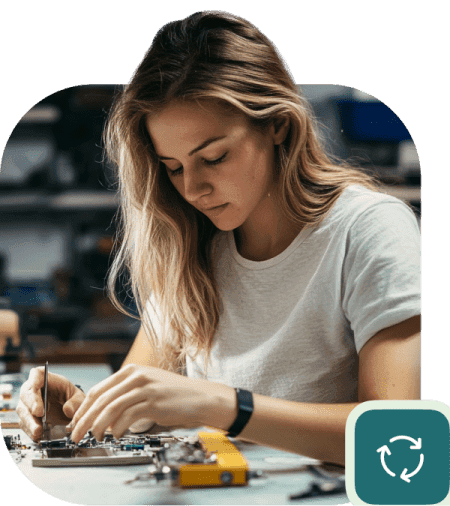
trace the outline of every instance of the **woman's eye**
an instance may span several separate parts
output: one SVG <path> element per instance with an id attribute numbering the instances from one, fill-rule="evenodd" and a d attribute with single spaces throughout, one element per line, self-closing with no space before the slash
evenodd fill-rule
<path id="1" fill-rule="evenodd" d="M 220 157 L 214 160 L 212 160 L 204 159 L 204 163 L 207 165 L 216 165 L 220 163 L 224 160 L 227 155 L 227 152 Z"/>
<path id="2" fill-rule="evenodd" d="M 219 164 L 224 161 L 228 153 L 228 151 L 218 158 L 213 160 L 209 160 L 205 158 L 203 158 L 203 163 L 204 163 L 209 166 L 214 166 Z M 183 170 L 183 166 L 178 167 L 180 168 L 174 169 L 170 169 L 170 168 L 166 166 L 166 169 L 170 177 L 173 177 L 182 174 Z"/>
<path id="3" fill-rule="evenodd" d="M 168 167 L 167 170 L 170 176 L 174 176 L 178 175 L 182 173 L 183 168 L 182 166 L 177 169 L 174 170 L 170 170 Z"/>

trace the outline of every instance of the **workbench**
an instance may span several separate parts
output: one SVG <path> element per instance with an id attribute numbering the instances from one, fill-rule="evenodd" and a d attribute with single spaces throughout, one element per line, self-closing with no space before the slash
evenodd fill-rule
<path id="1" fill-rule="evenodd" d="M 146 465 L 111 466 L 107 467 L 43 468 L 33 467 L 31 461 L 33 450 L 22 450 L 23 458 L 17 460 L 15 452 L 8 453 L 3 443 L 0 449 L 1 468 L 6 470 L 2 475 L 7 480 L 15 480 L 17 490 L 13 495 L 15 503 L 40 504 L 39 498 L 43 497 L 47 505 L 62 504 L 54 498 L 73 503 L 102 505 L 155 504 L 303 504 L 342 504 L 350 502 L 344 493 L 328 496 L 320 496 L 299 500 L 290 500 L 288 496 L 306 490 L 317 477 L 307 470 L 307 464 L 317 462 L 302 456 L 236 440 L 232 440 L 247 460 L 250 470 L 262 470 L 265 477 L 251 480 L 248 486 L 225 487 L 206 489 L 182 489 L 174 487 L 167 482 L 137 481 L 126 485 L 125 482 L 146 471 Z M 81 385 L 87 390 L 110 374 L 109 366 L 95 365 L 65 365 L 49 364 L 50 372 L 64 375 L 73 382 Z M 19 434 L 24 445 L 32 442 L 19 428 L 5 429 L 2 433 L 15 436 Z M 195 429 L 177 429 L 172 434 L 182 436 L 195 434 Z M 35 489 L 32 483 L 51 496 L 50 497 Z M 22 479 L 17 470 L 27 477 L 29 481 Z M 23 370 L 27 374 L 31 366 L 26 366 Z"/>

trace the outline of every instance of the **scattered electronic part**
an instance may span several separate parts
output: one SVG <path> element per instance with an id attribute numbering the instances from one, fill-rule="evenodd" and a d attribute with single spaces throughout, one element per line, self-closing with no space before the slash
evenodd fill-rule
<path id="1" fill-rule="evenodd" d="M 249 471 L 247 463 L 243 456 L 224 434 L 217 432 L 199 432 L 197 438 L 179 438 L 171 444 L 166 442 L 155 455 L 154 460 L 147 473 L 141 473 L 127 483 L 152 480 L 158 482 L 162 480 L 170 480 L 174 485 L 186 488 L 233 486 L 239 486 L 248 485 L 248 479 L 262 477 L 261 473 L 253 473 Z"/>
<path id="2" fill-rule="evenodd" d="M 12 384 L 8 383 L 4 384 L 0 384 L 0 400 L 9 400 L 12 398 L 13 386 Z"/>
<path id="3" fill-rule="evenodd" d="M 0 411 L 6 412 L 15 410 L 17 403 L 19 399 L 20 392 L 20 388 L 25 380 L 25 375 L 22 373 L 14 373 L 12 374 L 4 374 L 0 375 Z"/>
<path id="4" fill-rule="evenodd" d="M 8 450 L 12 450 L 12 444 L 13 436 L 9 435 L 5 435 L 4 438 L 6 446 Z"/>
<path id="5" fill-rule="evenodd" d="M 90 432 L 76 445 L 68 436 L 60 439 L 42 440 L 38 443 L 34 443 L 34 450 L 31 464 L 36 467 L 102 466 L 148 464 L 147 472 L 139 474 L 127 483 L 144 480 L 158 482 L 165 480 L 173 485 L 186 488 L 233 486 L 246 486 L 249 479 L 260 477 L 260 473 L 249 471 L 247 463 L 243 456 L 224 434 L 217 432 L 199 432 L 195 437 L 182 437 L 163 434 L 157 435 L 132 435 L 117 439 L 108 433 L 102 441 L 97 441 Z M 19 436 L 4 436 L 7 448 L 11 451 L 31 448 L 21 444 Z"/>
<path id="6" fill-rule="evenodd" d="M 261 470 L 250 470 L 244 457 L 225 435 L 219 432 L 199 432 L 195 437 L 180 437 L 168 435 L 132 435 L 118 439 L 108 434 L 99 443 L 90 432 L 76 445 L 69 437 L 42 441 L 34 443 L 32 465 L 38 467 L 83 466 L 103 466 L 137 464 L 147 464 L 146 472 L 137 474 L 134 478 L 125 482 L 127 484 L 142 482 L 158 484 L 163 481 L 172 486 L 190 488 L 245 486 L 252 480 L 267 477 Z M 327 469 L 321 466 L 307 464 L 304 468 L 315 477 L 308 487 L 296 494 L 289 495 L 288 500 L 294 501 L 310 497 L 332 495 L 345 493 L 345 480 L 342 469 Z M 4 435 L 5 444 L 17 464 L 29 454 L 26 450 L 33 448 L 23 444 L 19 436 Z"/>
<path id="7" fill-rule="evenodd" d="M 24 444 L 22 442 L 20 438 L 20 435 L 15 436 L 9 435 L 3 435 L 6 446 L 9 451 L 19 451 L 27 449 L 31 449 L 31 447 Z"/>

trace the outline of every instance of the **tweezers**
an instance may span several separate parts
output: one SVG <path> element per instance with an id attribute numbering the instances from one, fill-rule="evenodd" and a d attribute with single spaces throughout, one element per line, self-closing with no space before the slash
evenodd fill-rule
<path id="1" fill-rule="evenodd" d="M 44 440 L 48 440 L 49 438 L 50 433 L 50 429 L 47 422 L 48 400 L 48 360 L 45 365 L 44 378 L 44 414 L 42 419 L 43 429 L 43 433 L 42 437 Z"/>

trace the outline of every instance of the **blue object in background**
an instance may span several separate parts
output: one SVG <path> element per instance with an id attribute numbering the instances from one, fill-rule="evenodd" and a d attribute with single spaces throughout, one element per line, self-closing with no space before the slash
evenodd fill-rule
<path id="1" fill-rule="evenodd" d="M 54 293 L 47 286 L 19 286 L 6 288 L 4 291 L 4 296 L 10 299 L 13 307 L 37 307 L 50 306 L 54 304 L 56 300 Z"/>
<path id="2" fill-rule="evenodd" d="M 341 123 L 342 132 L 345 137 L 352 142 L 359 143 L 375 142 L 386 143 L 398 143 L 402 141 L 411 139 L 409 132 L 403 123 L 393 111 L 383 103 L 376 101 L 369 101 L 365 102 L 352 100 L 341 100 L 337 102 Z"/>

